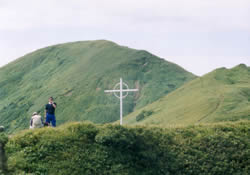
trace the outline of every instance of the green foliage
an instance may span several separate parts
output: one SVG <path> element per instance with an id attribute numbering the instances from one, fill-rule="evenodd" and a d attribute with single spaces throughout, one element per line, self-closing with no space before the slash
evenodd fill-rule
<path id="1" fill-rule="evenodd" d="M 150 116 L 154 113 L 153 112 L 152 110 L 148 111 L 143 110 L 140 114 L 136 116 L 136 120 L 137 122 L 142 120 L 149 116 Z"/>
<path id="2" fill-rule="evenodd" d="M 46 128 L 29 131 L 24 131 L 11 137 L 6 147 L 8 155 L 8 165 L 10 174 L 56 174 L 60 175 L 75 174 L 94 175 L 92 174 L 133 175 L 192 174 L 237 174 L 246 175 L 250 173 L 250 166 L 249 162 L 250 150 L 250 122 L 246 121 L 232 123 L 225 123 L 210 125 L 201 125 L 185 127 L 168 128 L 150 127 L 123 127 L 115 125 L 108 125 L 100 126 L 87 123 L 71 123 L 58 128 Z"/>
<path id="3" fill-rule="evenodd" d="M 15 61 L 0 69 L 0 123 L 5 126 L 8 132 L 18 131 L 28 127 L 31 114 L 35 111 L 40 111 L 43 116 L 44 106 L 50 96 L 54 96 L 58 106 L 56 113 L 57 121 L 59 125 L 67 121 L 77 121 L 88 120 L 97 123 L 106 123 L 115 121 L 119 119 L 119 101 L 111 94 L 104 94 L 104 89 L 112 89 L 121 76 L 130 88 L 138 88 L 141 90 L 137 93 L 131 93 L 124 101 L 124 114 L 126 115 L 133 111 L 155 101 L 164 95 L 176 89 L 185 83 L 195 78 L 195 76 L 176 65 L 159 58 L 145 51 L 127 48 L 105 40 L 98 41 L 90 41 L 70 43 L 53 46 L 38 50 L 23 57 Z"/>
<path id="4" fill-rule="evenodd" d="M 8 138 L 6 134 L 1 132 L 0 135 L 0 144 L 1 142 L 4 146 L 8 141 Z"/>
<path id="5" fill-rule="evenodd" d="M 7 172 L 6 164 L 7 160 L 5 154 L 5 146 L 8 141 L 8 138 L 6 134 L 1 132 L 0 135 L 0 175 L 8 173 Z"/>
<path id="6" fill-rule="evenodd" d="M 155 102 L 135 111 L 124 118 L 124 124 L 161 125 L 173 125 L 203 123 L 211 123 L 227 121 L 250 120 L 250 68 L 244 65 L 240 65 L 230 69 L 221 68 L 201 77 L 191 81 L 176 90 L 161 98 Z M 142 111 L 153 111 L 153 114 L 145 118 Z"/>

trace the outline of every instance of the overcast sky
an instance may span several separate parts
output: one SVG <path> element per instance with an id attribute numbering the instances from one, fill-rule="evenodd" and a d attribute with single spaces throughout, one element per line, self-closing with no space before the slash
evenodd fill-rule
<path id="1" fill-rule="evenodd" d="M 202 75 L 219 67 L 232 67 L 241 63 L 247 64 L 250 67 L 250 0 L 0 0 L 0 67 L 13 60 L 37 49 L 47 46 L 60 43 L 84 40 L 90 40 L 105 39 L 113 41 L 119 44 L 138 49 L 143 49 L 165 59 L 178 64 L 197 75 Z"/>

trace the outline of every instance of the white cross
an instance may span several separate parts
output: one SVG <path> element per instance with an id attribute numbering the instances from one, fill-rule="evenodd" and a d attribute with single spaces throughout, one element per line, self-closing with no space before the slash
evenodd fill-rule
<path id="1" fill-rule="evenodd" d="M 120 125 L 122 125 L 123 115 L 123 98 L 125 98 L 128 94 L 128 92 L 135 92 L 139 90 L 137 89 L 129 89 L 127 84 L 125 82 L 124 84 L 121 77 L 120 79 L 120 83 L 117 83 L 114 88 L 114 90 L 106 90 L 103 92 L 110 93 L 114 93 L 115 96 L 120 99 Z M 126 86 L 127 89 L 123 89 L 123 85 Z M 123 96 L 123 92 L 127 92 L 126 95 Z M 116 89 L 119 84 L 120 88 L 121 89 Z M 115 93 L 119 92 L 120 94 L 119 96 Z"/>

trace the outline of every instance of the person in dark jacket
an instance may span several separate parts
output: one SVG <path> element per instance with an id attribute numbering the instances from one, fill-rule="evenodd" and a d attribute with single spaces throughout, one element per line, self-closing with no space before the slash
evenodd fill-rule
<path id="1" fill-rule="evenodd" d="M 57 105 L 54 101 L 53 97 L 50 97 L 49 99 L 49 103 L 45 105 L 45 113 L 46 123 L 50 124 L 51 122 L 52 126 L 52 127 L 56 127 L 56 123 L 55 110 L 57 106 Z"/>

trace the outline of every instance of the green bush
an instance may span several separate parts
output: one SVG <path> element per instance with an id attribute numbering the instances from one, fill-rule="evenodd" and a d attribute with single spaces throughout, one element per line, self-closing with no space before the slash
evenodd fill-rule
<path id="1" fill-rule="evenodd" d="M 48 174 L 77 175 L 81 174 L 88 175 L 131 175 L 198 174 L 238 174 L 242 175 L 250 173 L 250 165 L 249 161 L 250 153 L 250 122 L 237 122 L 235 123 L 229 123 L 213 125 L 207 125 L 193 126 L 182 128 L 164 128 L 155 127 L 151 128 L 147 127 L 125 127 L 114 125 L 95 125 L 88 123 L 76 123 L 68 124 L 58 128 L 46 128 L 23 132 L 11 137 L 6 146 L 10 174 Z"/>
<path id="2" fill-rule="evenodd" d="M 140 114 L 136 116 L 136 121 L 139 122 L 137 121 L 142 121 L 143 120 L 149 116 L 150 116 L 154 113 L 153 112 L 152 110 L 147 111 L 143 110 Z"/>

